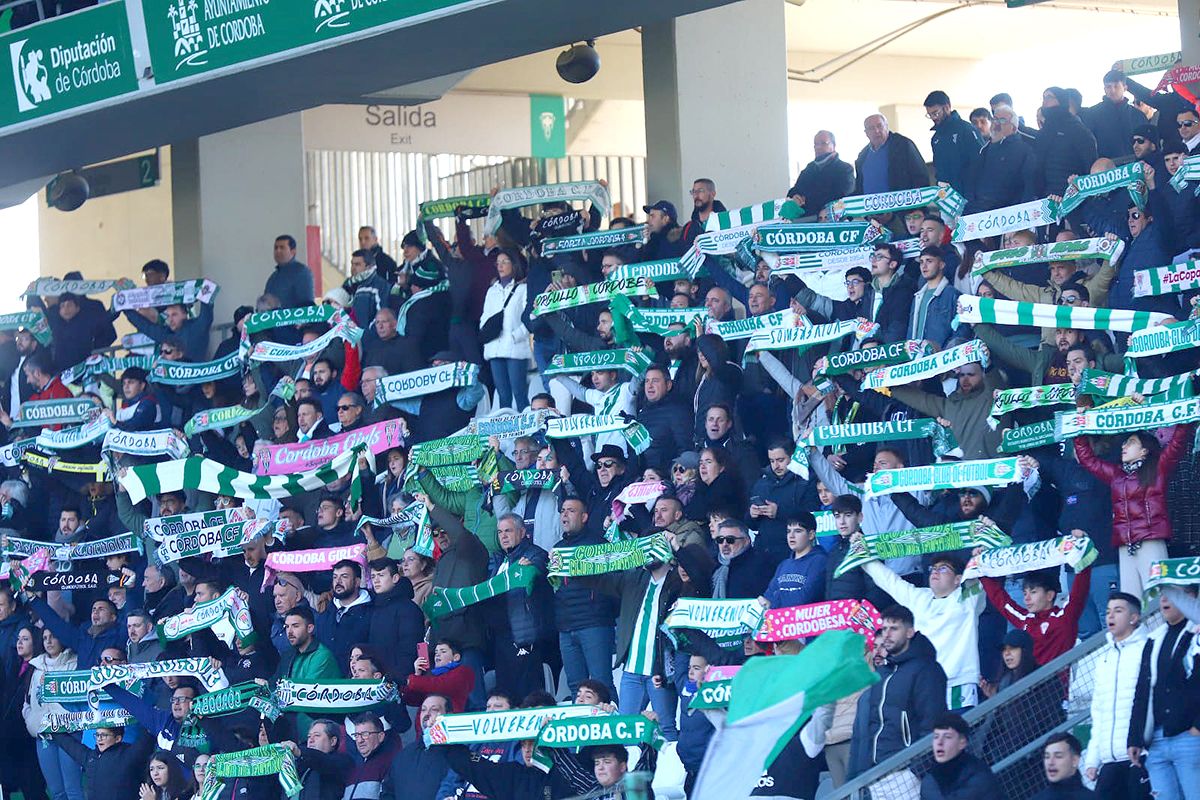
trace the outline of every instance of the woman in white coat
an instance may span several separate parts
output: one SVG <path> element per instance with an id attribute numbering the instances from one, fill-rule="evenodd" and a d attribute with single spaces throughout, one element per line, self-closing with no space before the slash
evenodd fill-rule
<path id="1" fill-rule="evenodd" d="M 519 410 L 527 405 L 528 385 L 528 365 L 532 355 L 528 332 L 521 318 L 526 305 L 525 266 L 521 256 L 514 251 L 505 249 L 498 254 L 496 262 L 497 278 L 488 289 L 481 316 L 481 340 L 484 358 L 489 362 L 496 387 L 498 408 L 510 407 Z M 498 335 L 488 341 L 486 330 L 489 321 L 498 313 L 501 321 Z"/>
<path id="2" fill-rule="evenodd" d="M 82 768 L 66 752 L 47 738 L 38 738 L 47 713 L 64 711 L 63 707 L 56 703 L 46 705 L 41 702 L 38 689 L 46 672 L 76 670 L 78 658 L 72 649 L 66 649 L 50 630 L 41 632 L 44 651 L 29 661 L 34 670 L 22 712 L 28 733 L 36 740 L 38 762 L 45 780 L 50 800 L 84 800 L 85 795 L 82 787 Z"/>

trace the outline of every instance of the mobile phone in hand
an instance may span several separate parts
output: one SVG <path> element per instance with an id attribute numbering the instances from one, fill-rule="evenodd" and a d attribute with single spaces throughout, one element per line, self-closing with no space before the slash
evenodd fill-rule
<path id="1" fill-rule="evenodd" d="M 429 660 L 429 645 L 425 642 L 420 642 L 417 646 L 417 654 L 419 658 L 424 659 L 427 663 Z"/>

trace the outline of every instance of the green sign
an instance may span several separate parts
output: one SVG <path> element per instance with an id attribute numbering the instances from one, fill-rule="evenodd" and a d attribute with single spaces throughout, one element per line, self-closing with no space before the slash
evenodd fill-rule
<path id="1" fill-rule="evenodd" d="M 111 2 L 31 26 L 0 36 L 0 49 L 9 67 L 9 80 L 0 79 L 0 127 L 72 109 L 137 90 L 138 84 L 133 58 L 125 2 Z"/>
<path id="2" fill-rule="evenodd" d="M 311 44 L 328 41 L 402 20 L 462 4 L 465 0 L 141 0 L 156 83 L 162 84 L 268 56 L 276 56 Z"/>
<path id="3" fill-rule="evenodd" d="M 531 128 L 531 156 L 535 158 L 562 158 L 566 156 L 566 142 L 564 100 L 562 96 L 554 95 L 530 95 Z"/>

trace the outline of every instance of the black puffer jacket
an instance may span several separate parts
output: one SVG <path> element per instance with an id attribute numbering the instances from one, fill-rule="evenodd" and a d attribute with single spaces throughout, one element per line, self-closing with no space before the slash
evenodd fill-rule
<path id="1" fill-rule="evenodd" d="M 996 209 L 1029 201 L 1036 198 L 1037 175 L 1037 162 L 1033 146 L 1017 132 L 997 142 L 990 142 L 983 147 L 979 159 L 973 162 L 968 176 L 967 199 L 966 213 L 974 213 Z"/>
<path id="2" fill-rule="evenodd" d="M 1097 158 L 1096 140 L 1083 123 L 1063 106 L 1044 109 L 1045 124 L 1035 143 L 1035 152 L 1038 158 L 1039 176 L 1038 196 L 1044 196 L 1049 194 L 1062 195 L 1066 187 L 1069 175 L 1088 175 L 1092 164 Z"/>
<path id="3" fill-rule="evenodd" d="M 53 734 L 51 739 L 82 767 L 86 780 L 88 800 L 112 800 L 116 798 L 130 798 L 138 796 L 139 787 L 144 780 L 148 760 L 156 745 L 156 737 L 144 733 L 132 744 L 122 742 L 111 746 L 102 752 L 89 748 L 72 736 L 63 734 Z"/>
<path id="4" fill-rule="evenodd" d="M 413 599 L 411 583 L 404 579 L 391 591 L 384 594 L 374 594 L 372 603 L 373 609 L 369 625 L 368 642 L 387 655 L 389 663 L 398 677 L 411 674 L 412 665 L 416 658 L 417 644 L 423 640 L 425 629 L 424 615 Z"/>
<path id="5" fill-rule="evenodd" d="M 610 596 L 584 585 L 571 578 L 564 578 L 559 588 L 555 591 L 553 601 L 557 631 L 566 632 L 596 627 L 613 628 L 619 608 L 616 601 Z M 556 548 L 606 544 L 604 536 L 585 529 L 573 535 L 566 535 L 555 544 Z"/>
<path id="6" fill-rule="evenodd" d="M 344 792 L 346 779 L 353 765 L 351 757 L 345 752 L 325 753 L 302 745 L 296 766 L 302 785 L 299 800 L 339 800 Z"/>
<path id="7" fill-rule="evenodd" d="M 982 760 L 968 752 L 963 752 L 947 763 L 935 763 L 921 780 L 920 800 L 1003 800 L 1004 796 L 999 784 L 989 768 Z"/>
<path id="8" fill-rule="evenodd" d="M 651 444 L 642 454 L 642 462 L 647 465 L 667 469 L 675 457 L 691 447 L 693 426 L 691 408 L 675 397 L 674 393 L 669 393 L 667 397 L 657 402 L 644 401 L 638 413 L 638 419 L 651 435 Z"/>

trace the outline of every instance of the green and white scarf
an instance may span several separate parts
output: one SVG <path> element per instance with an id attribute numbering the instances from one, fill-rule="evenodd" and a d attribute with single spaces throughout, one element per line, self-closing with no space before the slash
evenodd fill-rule
<path id="1" fill-rule="evenodd" d="M 62 704 L 85 703 L 89 701 L 89 692 L 94 691 L 99 692 L 94 699 L 98 702 L 112 702 L 112 697 L 104 690 L 89 689 L 91 674 L 90 668 L 82 670 L 54 671 L 45 672 L 37 689 L 39 703 L 46 704 Z M 140 696 L 142 688 L 140 681 L 132 684 L 128 690 Z"/>
<path id="2" fill-rule="evenodd" d="M 252 519 L 243 521 L 216 525 L 192 531 L 164 535 L 156 551 L 157 558 L 162 565 L 210 553 L 219 559 L 241 553 L 243 546 L 261 538 L 279 537 L 283 539 L 290 530 L 287 520 L 275 520 Z"/>
<path id="3" fill-rule="evenodd" d="M 491 198 L 488 194 L 478 194 L 425 201 L 419 205 L 419 213 L 421 221 L 453 217 L 459 207 L 475 210 L 486 210 L 489 206 Z M 419 232 L 422 226 L 418 226 Z"/>
<path id="4" fill-rule="evenodd" d="M 73 449 L 87 445 L 106 435 L 113 426 L 108 417 L 100 413 L 96 408 L 92 418 L 80 427 L 65 428 L 55 431 L 44 430 L 36 437 L 36 447 L 57 451 Z"/>
<path id="5" fill-rule="evenodd" d="M 790 309 L 741 319 L 722 321 L 708 319 L 706 325 L 706 332 L 717 335 L 726 341 L 732 341 L 751 338 L 757 333 L 777 329 L 784 329 L 793 328 L 803 324 Z"/>
<path id="6" fill-rule="evenodd" d="M 589 232 L 568 236 L 549 238 L 541 243 L 541 253 L 547 255 L 641 244 L 646 240 L 646 225 L 640 225 L 626 228 Z"/>
<path id="7" fill-rule="evenodd" d="M 318 323 L 327 323 L 335 316 L 336 310 L 332 306 L 322 305 L 313 305 L 291 308 L 286 308 L 263 312 L 252 313 L 244 321 L 244 329 L 247 335 L 288 325 L 304 325 Z"/>
<path id="8" fill-rule="evenodd" d="M 772 274 L 794 274 L 802 276 L 837 270 L 844 271 L 852 267 L 859 266 L 869 269 L 871 262 L 871 257 L 875 250 L 874 245 L 860 248 L 838 248 L 821 252 L 786 254 L 779 255 L 776 262 L 772 267 Z M 900 250 L 905 259 L 916 258 L 922 249 L 918 238 L 890 242 Z"/>
<path id="9" fill-rule="evenodd" d="M 1057 203 L 1047 198 L 1041 199 L 997 209 L 962 216 L 955 222 L 951 242 L 958 243 L 998 236 L 1017 231 L 1028 230 L 1057 222 L 1059 218 Z"/>
<path id="10" fill-rule="evenodd" d="M 70 733 L 101 728 L 126 727 L 134 723 L 136 719 L 122 707 L 71 711 L 47 709 L 42 718 L 42 725 L 38 733 L 48 735 L 58 733 Z"/>
<path id="11" fill-rule="evenodd" d="M 1190 260 L 1183 263 L 1146 269 L 1135 270 L 1133 292 L 1134 297 L 1158 296 L 1168 294 L 1188 291 L 1200 288 L 1200 261 Z"/>
<path id="12" fill-rule="evenodd" d="M 923 357 L 932 353 L 932 348 L 927 341 L 908 340 L 857 350 L 850 350 L 833 353 L 818 359 L 814 367 L 815 375 L 819 377 L 826 377 L 847 374 L 855 370 L 871 371 L 878 368 L 909 362 L 916 358 Z"/>
<path id="13" fill-rule="evenodd" d="M 368 680 L 324 678 L 315 682 L 307 682 L 284 679 L 279 680 L 272 695 L 283 711 L 316 714 L 334 713 L 351 714 L 373 709 L 385 704 L 396 702 L 399 698 L 396 685 L 388 680 L 368 679 Z"/>
<path id="14" fill-rule="evenodd" d="M 711 681 L 707 680 L 698 686 L 697 691 L 688 705 L 689 711 L 693 710 L 723 710 L 728 708 L 732 695 L 732 679 Z"/>
<path id="15" fill-rule="evenodd" d="M 1138 160 L 1098 173 L 1075 176 L 1069 183 L 1062 197 L 1058 214 L 1060 219 L 1064 218 L 1081 205 L 1087 198 L 1108 193 L 1122 187 L 1126 187 L 1131 201 L 1140 209 L 1144 209 L 1147 201 L 1147 190 L 1144 174 L 1144 164 Z"/>
<path id="16" fill-rule="evenodd" d="M 550 376 L 588 373 L 594 370 L 613 370 L 624 371 L 633 376 L 641 376 L 651 364 L 651 359 L 644 351 L 627 349 L 617 349 L 555 355 L 543 375 Z"/>
<path id="17" fill-rule="evenodd" d="M 1200 373 L 1193 371 L 1165 378 L 1153 379 L 1142 379 L 1132 375 L 1111 373 L 1093 368 L 1085 368 L 1081 379 L 1079 389 L 1083 394 L 1105 397 L 1127 397 L 1136 393 L 1148 398 L 1164 394 L 1171 400 L 1183 399 L 1195 396 L 1193 377 Z"/>
<path id="18" fill-rule="evenodd" d="M 665 562 L 672 558 L 672 550 L 663 533 L 612 543 L 561 548 L 554 548 L 550 551 L 548 576 L 552 585 L 557 589 L 564 577 L 590 576 L 641 568 L 653 562 Z"/>
<path id="19" fill-rule="evenodd" d="M 205 657 L 194 657 L 141 663 L 117 664 L 108 664 L 91 668 L 88 684 L 88 690 L 101 689 L 110 684 L 115 684 L 127 689 L 139 681 L 172 676 L 194 676 L 208 692 L 226 687 L 226 681 L 220 668 L 213 666 L 212 659 Z M 94 698 L 89 697 L 89 703 Z"/>
<path id="20" fill-rule="evenodd" d="M 966 204 L 966 199 L 949 185 L 923 187 L 865 195 L 846 197 L 829 204 L 830 218 L 834 220 L 857 217 L 864 217 L 919 208 L 923 209 L 931 205 L 936 205 L 945 219 L 958 218 Z"/>
<path id="21" fill-rule="evenodd" d="M 152 286 L 127 289 L 116 292 L 112 299 L 112 311 L 117 312 L 179 304 L 189 307 L 196 302 L 211 303 L 220 288 L 212 280 L 202 279 L 198 280 L 165 283 Z"/>
<path id="22" fill-rule="evenodd" d="M 191 453 L 187 442 L 179 437 L 174 430 L 170 429 L 137 432 L 111 429 L 105 435 L 101 448 L 102 454 L 119 453 L 149 457 L 166 455 L 174 459 L 186 458 Z"/>
<path id="23" fill-rule="evenodd" d="M 1200 421 L 1200 398 L 1189 398 L 1180 400 L 1119 407 L 1093 409 L 1085 411 L 1067 411 L 1056 413 L 1056 436 L 1064 439 L 1082 435 L 1107 435 L 1148 430 Z"/>
<path id="24" fill-rule="evenodd" d="M 610 280 L 635 280 L 641 278 L 646 278 L 656 282 L 672 282 L 678 280 L 691 279 L 689 272 L 684 268 L 679 259 L 625 264 L 620 265 L 608 276 Z"/>
<path id="25" fill-rule="evenodd" d="M 1200 347 L 1200 319 L 1190 319 L 1162 325 L 1134 332 L 1129 338 L 1125 355 L 1127 369 L 1133 371 L 1131 364 L 1133 359 L 1185 350 Z"/>
<path id="26" fill-rule="evenodd" d="M 150 370 L 148 380 L 153 383 L 174 386 L 185 386 L 217 381 L 241 375 L 243 366 L 242 358 L 238 352 L 233 352 L 223 358 L 201 363 L 193 363 L 163 360 L 156 360 Z"/>
<path id="27" fill-rule="evenodd" d="M 91 397 L 79 397 L 79 398 L 61 399 L 22 402 L 17 415 L 13 418 L 11 428 L 19 428 L 80 423 L 88 421 L 98 408 Z"/>
<path id="28" fill-rule="evenodd" d="M 578 704 L 502 711 L 445 714 L 425 730 L 424 737 L 426 746 L 453 744 L 467 745 L 488 742 L 536 739 L 542 729 L 549 721 L 561 719 L 604 716 L 608 713 L 595 706 Z"/>
<path id="29" fill-rule="evenodd" d="M 360 343 L 364 331 L 352 321 L 349 316 L 335 317 L 330 330 L 308 343 L 296 345 L 286 345 L 268 341 L 261 341 L 254 345 L 247 356 L 247 360 L 254 361 L 279 363 L 305 359 L 322 352 L 338 338 L 356 346 Z"/>
<path id="30" fill-rule="evenodd" d="M 710 213 L 705 224 L 705 232 L 715 232 L 737 230 L 750 226 L 761 224 L 768 221 L 778 219 L 780 210 L 786 199 L 778 199 L 730 210 Z"/>
<path id="31" fill-rule="evenodd" d="M 199 631 L 210 629 L 227 645 L 231 645 L 234 636 L 243 646 L 254 640 L 255 633 L 251 619 L 249 606 L 242 600 L 237 587 L 231 587 L 221 595 L 209 601 L 197 604 L 193 608 L 161 620 L 156 626 L 156 633 L 159 641 L 164 647 L 170 642 L 179 640 Z"/>
<path id="32" fill-rule="evenodd" d="M 753 235 L 753 247 L 762 252 L 788 253 L 802 251 L 823 251 L 835 248 L 863 247 L 879 241 L 885 242 L 890 239 L 890 233 L 875 221 L 870 222 L 814 223 L 791 223 L 764 225 L 758 228 Z"/>
<path id="33" fill-rule="evenodd" d="M 1166 321 L 1170 317 L 1162 313 L 1035 303 L 962 295 L 958 299 L 956 323 L 982 323 L 1036 327 L 1134 332 L 1155 326 Z"/>
<path id="34" fill-rule="evenodd" d="M 481 458 L 489 448 L 485 436 L 468 434 L 460 436 L 454 436 L 422 443 L 415 445 L 410 452 L 410 465 L 431 467 L 455 464 L 468 464 Z"/>
<path id="35" fill-rule="evenodd" d="M 302 785 L 292 752 L 283 744 L 270 744 L 247 750 L 214 755 L 208 763 L 205 780 L 198 800 L 218 800 L 224 788 L 224 781 L 229 778 L 254 777 L 277 775 L 284 794 L 289 797 L 296 797 L 301 793 Z"/>
<path id="36" fill-rule="evenodd" d="M 680 330 L 672 330 L 671 325 L 680 324 L 689 329 L 697 318 L 707 319 L 707 308 L 701 307 L 674 309 L 646 309 L 632 306 L 626 298 L 616 297 L 611 302 L 610 307 L 614 315 L 619 315 L 627 319 L 634 331 L 666 336 L 678 334 Z M 623 304 L 629 304 L 627 310 Z"/>
<path id="37" fill-rule="evenodd" d="M 16 441 L 0 447 L 0 462 L 3 466 L 12 467 L 19 466 L 22 462 L 22 457 L 29 449 L 35 445 L 36 438 L 27 438 L 27 439 Z"/>
<path id="38" fill-rule="evenodd" d="M 272 407 L 269 402 L 257 408 L 249 408 L 241 404 L 199 411 L 188 420 L 184 427 L 185 436 L 190 437 L 202 432 L 221 430 L 237 426 L 258 416 Z M 276 385 L 269 396 L 281 398 L 285 404 L 290 402 L 295 393 L 295 384 L 291 377 L 285 375 Z"/>
<path id="39" fill-rule="evenodd" d="M 278 717 L 278 710 L 271 698 L 271 694 L 266 687 L 254 681 L 246 681 L 215 692 L 210 692 L 196 697 L 193 701 L 189 719 L 185 722 L 185 726 L 199 719 L 217 717 L 240 712 L 249 708 L 253 708 L 274 719 Z"/>
<path id="40" fill-rule="evenodd" d="M 517 564 L 510 564 L 508 569 L 485 581 L 468 587 L 456 588 L 435 587 L 422 607 L 426 617 L 432 622 L 444 616 L 458 612 L 470 606 L 504 594 L 515 589 L 523 589 L 527 594 L 531 593 L 534 582 L 538 575 L 538 569 L 532 565 Z"/>
<path id="41" fill-rule="evenodd" d="M 571 182 L 504 189 L 498 192 L 491 198 L 484 227 L 487 234 L 494 234 L 501 227 L 502 211 L 548 203 L 560 203 L 576 201 L 589 201 L 605 216 L 609 215 L 611 204 L 609 193 L 606 187 L 597 181 L 577 181 Z"/>
<path id="42" fill-rule="evenodd" d="M 1029 543 L 988 549 L 970 559 L 963 574 L 963 579 L 983 577 L 1000 577 L 1067 565 L 1077 572 L 1090 566 L 1099 554 L 1089 537 L 1062 536 L 1057 538 Z"/>
<path id="43" fill-rule="evenodd" d="M 58 297 L 64 294 L 71 294 L 83 296 L 102 293 L 114 289 L 122 289 L 135 288 L 136 284 L 127 278 L 123 278 L 116 280 L 65 280 L 49 277 L 37 279 L 27 288 L 22 297 L 36 296 L 45 297 Z"/>
<path id="44" fill-rule="evenodd" d="M 1055 421 L 1051 419 L 1042 421 L 1029 425 L 1003 431 L 1001 444 L 999 450 L 1004 453 L 1016 453 L 1056 443 L 1062 440 L 1055 434 Z"/>
<path id="45" fill-rule="evenodd" d="M 802 327 L 778 328 L 761 330 L 752 336 L 746 346 L 746 353 L 770 350 L 793 349 L 797 348 L 804 350 L 814 345 L 838 340 L 852 333 L 858 341 L 876 334 L 879 326 L 875 323 L 864 318 Z"/>
<path id="46" fill-rule="evenodd" d="M 447 389 L 474 386 L 478 381 L 479 365 L 459 361 L 379 379 L 377 383 L 374 404 L 376 408 L 398 401 L 433 394 Z"/>
<path id="47" fill-rule="evenodd" d="M 1075 385 L 1070 383 L 1055 384 L 994 391 L 992 407 L 986 422 L 993 431 L 999 425 L 999 417 L 1014 411 L 1058 405 L 1075 405 L 1077 391 Z"/>
<path id="48" fill-rule="evenodd" d="M 936 352 L 928 356 L 899 364 L 877 368 L 867 373 L 861 383 L 862 390 L 904 385 L 932 378 L 971 363 L 980 363 L 983 369 L 987 369 L 990 363 L 990 352 L 981 340 L 976 339 L 947 350 Z"/>
<path id="49" fill-rule="evenodd" d="M 149 371 L 153 363 L 153 358 L 148 356 L 131 356 L 119 357 L 92 355 L 83 362 L 63 371 L 60 375 L 60 379 L 65 383 L 81 384 L 93 376 L 101 374 L 114 375 L 131 367 L 137 367 Z"/>
<path id="50" fill-rule="evenodd" d="M 552 469 L 522 469 L 499 473 L 492 483 L 493 491 L 498 493 L 521 492 L 535 489 L 552 491 L 559 486 L 560 480 L 558 472 Z"/>
<path id="51" fill-rule="evenodd" d="M 648 430 L 640 423 L 612 415 L 597 415 L 575 414 L 568 417 L 554 417 L 547 419 L 545 435 L 548 439 L 576 438 L 611 432 L 620 432 L 629 446 L 639 455 L 649 447 L 651 440 Z"/>
<path id="52" fill-rule="evenodd" d="M 1021 472 L 1015 456 L 1009 458 L 951 462 L 921 466 L 877 471 L 868 475 L 864 487 L 867 498 L 902 492 L 927 491 L 942 489 L 969 488 L 985 486 L 1004 486 L 1021 480 Z"/>
<path id="53" fill-rule="evenodd" d="M 1158 594 L 1164 586 L 1192 586 L 1200 584 L 1200 557 L 1188 557 L 1156 561 L 1151 565 L 1144 588 L 1144 599 L 1149 600 Z"/>
<path id="54" fill-rule="evenodd" d="M 1179 63 L 1182 59 L 1182 54 L 1179 50 L 1174 52 L 1126 59 L 1116 62 L 1113 68 L 1128 76 L 1132 76 L 1166 70 Z"/>
<path id="55" fill-rule="evenodd" d="M 662 626 L 669 637 L 674 637 L 674 631 L 681 629 L 700 630 L 712 638 L 723 648 L 739 645 L 746 637 L 756 631 L 762 622 L 764 611 L 757 599 L 725 599 L 679 598 L 671 607 Z"/>
<path id="56" fill-rule="evenodd" d="M 587 747 L 599 745 L 649 746 L 658 751 L 666 741 L 660 731 L 658 723 L 638 715 L 618 715 L 588 719 L 564 719 L 550 722 L 543 727 L 538 737 L 533 756 L 533 765 L 547 772 L 553 767 L 553 759 L 547 754 L 538 751 L 542 748 L 566 748 Z"/>
<path id="57" fill-rule="evenodd" d="M 29 311 L 12 313 L 0 315 L 0 331 L 18 330 L 23 328 L 29 331 L 36 341 L 44 346 L 48 346 L 52 340 L 52 333 L 44 314 L 39 308 Z"/>
<path id="58" fill-rule="evenodd" d="M 244 507 L 236 507 L 184 514 L 146 518 L 142 534 L 160 542 L 167 536 L 190 532 L 195 533 L 206 528 L 221 526 L 253 519 L 251 509 Z"/>
<path id="59" fill-rule="evenodd" d="M 849 552 L 834 571 L 834 577 L 839 577 L 850 570 L 870 561 L 925 555 L 977 547 L 994 548 L 1010 545 L 1012 540 L 997 527 L 986 525 L 977 519 L 907 530 L 872 534 L 864 533 L 862 545 L 852 545 Z"/>
<path id="60" fill-rule="evenodd" d="M 1175 175 L 1171 177 L 1169 184 L 1175 189 L 1177 193 L 1181 193 L 1188 183 L 1200 180 L 1200 156 L 1190 156 L 1185 158 Z"/>
<path id="61" fill-rule="evenodd" d="M 404 336 L 407 332 L 407 317 L 411 309 L 419 302 L 435 294 L 449 291 L 449 282 L 446 278 L 434 285 L 416 292 L 403 303 L 397 313 L 397 322 L 396 331 L 398 336 Z"/>
<path id="62" fill-rule="evenodd" d="M 3 552 L 5 558 L 12 555 L 33 556 L 39 549 L 50 548 L 52 561 L 61 562 L 101 558 L 124 553 L 142 553 L 141 542 L 137 535 L 131 532 L 127 532 L 97 540 L 72 544 L 57 544 L 49 545 L 45 542 L 30 540 L 9 536 Z"/>
<path id="63" fill-rule="evenodd" d="M 502 441 L 530 435 L 542 428 L 547 418 L 554 414 L 549 408 L 535 411 L 501 414 L 493 416 L 474 419 L 456 435 L 470 434 L 486 438 L 492 436 Z"/>
<path id="64" fill-rule="evenodd" d="M 920 419 L 818 426 L 799 439 L 787 469 L 806 480 L 809 476 L 809 447 L 836 447 L 861 443 L 924 439 L 932 439 L 934 455 L 939 458 L 956 449 L 959 445 L 952 431 L 932 419 Z"/>
<path id="65" fill-rule="evenodd" d="M 976 254 L 972 275 L 979 276 L 995 269 L 1032 264 L 1093 259 L 1109 263 L 1119 260 L 1124 250 L 1123 240 L 1097 237 L 1092 238 L 1016 247 L 986 252 L 981 251 Z"/>
<path id="66" fill-rule="evenodd" d="M 552 291 L 546 291 L 536 296 L 529 315 L 533 317 L 599 302 L 610 302 L 615 296 L 638 297 L 659 297 L 653 280 L 645 278 L 610 280 Z"/>

